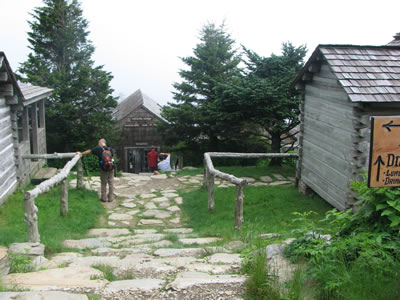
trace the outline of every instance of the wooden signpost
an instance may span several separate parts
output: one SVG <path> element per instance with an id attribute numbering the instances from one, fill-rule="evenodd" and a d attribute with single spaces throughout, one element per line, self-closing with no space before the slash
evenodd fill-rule
<path id="1" fill-rule="evenodd" d="M 396 187 L 400 186 L 400 116 L 396 116 L 392 117 L 371 117 L 371 127 L 370 150 L 369 164 L 368 183 L 368 187 Z"/>

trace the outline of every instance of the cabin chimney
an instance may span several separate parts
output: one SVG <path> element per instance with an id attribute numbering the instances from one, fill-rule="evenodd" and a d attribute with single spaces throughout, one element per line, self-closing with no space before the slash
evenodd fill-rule
<path id="1" fill-rule="evenodd" d="M 400 32 L 399 32 L 394 36 L 392 37 L 395 39 L 386 45 L 393 46 L 400 46 Z"/>

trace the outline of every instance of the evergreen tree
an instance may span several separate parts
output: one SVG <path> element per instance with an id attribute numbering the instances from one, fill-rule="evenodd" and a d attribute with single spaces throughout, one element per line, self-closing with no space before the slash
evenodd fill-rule
<path id="1" fill-rule="evenodd" d="M 292 83 L 296 76 L 303 66 L 303 61 L 307 51 L 305 46 L 296 47 L 289 42 L 282 44 L 282 55 L 276 55 L 273 54 L 269 57 L 263 57 L 254 52 L 243 47 L 246 57 L 245 63 L 247 67 L 242 77 L 233 84 L 224 84 L 220 86 L 221 94 L 221 98 L 218 109 L 221 113 L 221 116 L 227 118 L 232 111 L 237 113 L 236 119 L 243 124 L 246 124 L 246 131 L 251 134 L 269 140 L 271 147 L 271 152 L 278 154 L 281 150 L 282 139 L 291 135 L 289 132 L 299 124 L 299 108 L 300 100 L 299 93 L 292 87 Z M 273 159 L 271 162 L 272 165 L 281 163 L 281 159 Z M 253 127 L 248 125 L 253 123 Z"/>
<path id="2" fill-rule="evenodd" d="M 201 151 L 199 147 L 205 150 L 219 150 L 222 138 L 221 134 L 224 124 L 218 121 L 218 116 L 219 112 L 216 109 L 216 102 L 218 98 L 218 91 L 217 87 L 224 82 L 229 82 L 239 73 L 238 66 L 240 59 L 234 48 L 234 41 L 225 29 L 224 24 L 217 26 L 211 23 L 204 26 L 200 33 L 200 41 L 194 49 L 194 56 L 185 57 L 181 60 L 188 66 L 188 70 L 180 70 L 179 74 L 183 82 L 173 84 L 175 89 L 174 98 L 178 103 L 168 103 L 163 110 L 163 115 L 169 122 L 169 124 L 160 124 L 159 128 L 169 145 L 175 145 L 179 144 L 183 149 L 196 149 Z"/>
<path id="3" fill-rule="evenodd" d="M 88 39 L 88 23 L 82 15 L 82 10 L 77 0 L 43 0 L 45 6 L 35 8 L 32 14 L 34 20 L 29 23 L 31 30 L 28 34 L 32 52 L 18 70 L 21 75 L 21 80 L 36 85 L 49 87 L 55 90 L 46 103 L 46 125 L 48 152 L 62 152 L 82 149 L 94 145 L 99 137 L 116 137 L 112 132 L 112 121 L 111 114 L 112 110 L 117 104 L 116 99 L 111 95 L 113 91 L 109 85 L 113 77 L 110 73 L 103 70 L 103 66 L 94 66 L 94 62 L 91 58 L 94 51 L 93 45 Z"/>

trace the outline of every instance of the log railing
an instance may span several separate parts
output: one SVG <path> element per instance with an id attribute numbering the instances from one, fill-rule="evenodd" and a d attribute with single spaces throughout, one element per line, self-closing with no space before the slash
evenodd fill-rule
<path id="1" fill-rule="evenodd" d="M 298 158 L 298 153 L 248 153 L 216 152 L 206 152 L 204 155 L 204 180 L 203 184 L 208 190 L 208 207 L 209 211 L 213 211 L 215 206 L 214 191 L 214 181 L 215 177 L 228 181 L 236 185 L 235 215 L 235 222 L 234 229 L 240 230 L 244 222 L 243 213 L 243 206 L 244 198 L 243 188 L 249 184 L 246 179 L 238 178 L 230 174 L 224 173 L 215 169 L 211 157 L 228 158 Z"/>
<path id="2" fill-rule="evenodd" d="M 35 188 L 29 191 L 25 192 L 24 197 L 25 214 L 24 215 L 27 226 L 28 242 L 40 242 L 40 237 L 38 229 L 38 219 L 37 214 L 38 210 L 35 204 L 35 198 L 41 194 L 49 190 L 54 186 L 61 182 L 60 203 L 60 214 L 65 217 L 68 213 L 68 182 L 67 177 L 72 168 L 77 164 L 77 188 L 83 188 L 83 170 L 81 157 L 75 153 L 55 153 L 53 154 L 32 154 L 23 156 L 24 159 L 44 159 L 67 158 L 72 158 L 64 167 L 61 171 L 52 177 L 36 186 Z"/>

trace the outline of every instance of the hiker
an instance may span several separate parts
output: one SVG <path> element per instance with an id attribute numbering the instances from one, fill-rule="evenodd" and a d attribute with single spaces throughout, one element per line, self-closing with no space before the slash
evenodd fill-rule
<path id="1" fill-rule="evenodd" d="M 158 170 L 163 171 L 172 171 L 170 164 L 170 160 L 171 154 L 169 153 L 160 153 L 159 155 L 160 161 L 157 166 L 158 166 Z"/>
<path id="2" fill-rule="evenodd" d="M 83 152 L 77 152 L 77 154 L 82 156 L 90 153 L 96 155 L 99 159 L 100 172 L 101 184 L 101 195 L 100 200 L 103 202 L 107 202 L 107 184 L 108 182 L 109 189 L 108 198 L 108 202 L 113 202 L 114 186 L 114 153 L 113 149 L 107 146 L 105 139 L 100 139 L 98 142 L 98 146 L 92 149 L 87 150 Z"/>
<path id="3" fill-rule="evenodd" d="M 157 154 L 156 150 L 154 146 L 152 146 L 151 151 L 147 153 L 148 166 L 151 172 L 152 172 L 155 174 L 159 174 L 159 172 L 157 170 L 158 152 Z"/>

